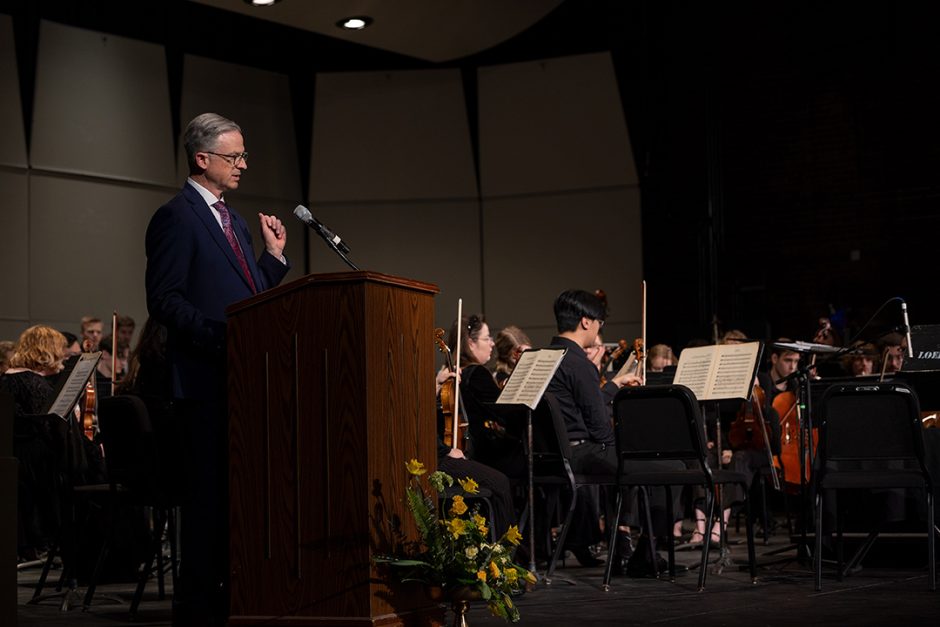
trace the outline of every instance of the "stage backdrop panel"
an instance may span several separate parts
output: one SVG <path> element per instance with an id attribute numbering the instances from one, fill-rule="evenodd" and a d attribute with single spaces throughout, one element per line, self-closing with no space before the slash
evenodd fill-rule
<path id="1" fill-rule="evenodd" d="M 441 292 L 435 299 L 435 319 L 438 326 L 449 326 L 456 316 L 458 298 L 463 298 L 465 313 L 480 311 L 482 307 L 482 289 L 480 267 L 480 237 L 479 206 L 476 200 L 451 200 L 374 203 L 326 204 L 317 206 L 315 216 L 348 241 L 351 249 L 349 256 L 361 269 L 406 277 L 440 286 Z M 348 271 L 349 267 L 316 233 L 310 232 L 310 266 L 313 273 Z"/>
<path id="2" fill-rule="evenodd" d="M 29 318 L 28 285 L 27 271 L 29 255 L 28 224 L 28 179 L 25 172 L 8 172 L 0 170 L 0 233 L 4 234 L 3 243 L 0 247 L 0 268 L 4 269 L 0 274 L 0 320 L 25 321 Z M 0 339 L 14 339 L 1 336 Z"/>
<path id="3" fill-rule="evenodd" d="M 299 203 L 302 198 L 289 81 L 286 75 L 186 54 L 184 61 L 180 120 L 182 133 L 191 119 L 204 112 L 214 112 L 233 120 L 241 126 L 248 154 L 247 168 L 241 180 L 238 191 L 231 194 L 233 199 L 248 195 L 270 198 L 281 198 Z M 189 173 L 182 139 L 179 143 L 177 180 L 181 183 Z M 232 206 L 238 208 L 239 203 L 233 201 Z"/>
<path id="4" fill-rule="evenodd" d="M 562 193 L 485 200 L 483 207 L 483 281 L 488 318 L 496 329 L 507 324 L 516 324 L 525 330 L 536 345 L 545 345 L 556 331 L 552 305 L 556 296 L 566 289 L 604 290 L 608 296 L 610 316 L 603 330 L 604 339 L 635 338 L 639 333 L 641 309 L 642 250 L 628 242 L 640 239 L 640 207 L 639 190 L 632 188 Z"/>
<path id="5" fill-rule="evenodd" d="M 26 167 L 27 159 L 19 80 L 14 43 L 12 18 L 8 15 L 0 15 L 0 165 Z M 0 191 L 4 191 L 4 187 L 0 187 Z"/>
<path id="6" fill-rule="evenodd" d="M 310 197 L 312 202 L 422 199 L 462 199 L 476 197 L 476 179 L 460 70 L 423 70 L 394 72 L 329 73 L 317 75 L 316 86 Z"/>
<path id="7" fill-rule="evenodd" d="M 39 175 L 33 175 L 30 180 L 31 207 L 29 229 L 29 291 L 31 318 L 45 322 L 63 321 L 72 330 L 83 315 L 95 315 L 109 321 L 113 310 L 132 316 L 141 328 L 147 316 L 144 285 L 145 262 L 144 235 L 151 215 L 168 197 L 166 191 Z"/>
<path id="8" fill-rule="evenodd" d="M 161 46 L 42 20 L 40 29 L 30 163 L 37 169 L 170 186 L 174 181 L 172 124 L 168 104 L 170 100 L 164 50 Z"/>
<path id="9" fill-rule="evenodd" d="M 481 188 L 484 197 L 503 195 L 628 185 L 636 185 L 637 178 L 612 61 L 607 52 L 480 68 L 478 72 L 481 170 Z"/>

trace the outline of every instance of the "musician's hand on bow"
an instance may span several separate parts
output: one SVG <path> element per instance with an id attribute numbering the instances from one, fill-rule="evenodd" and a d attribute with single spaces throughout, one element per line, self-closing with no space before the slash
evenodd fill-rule
<path id="1" fill-rule="evenodd" d="M 615 377 L 611 380 L 619 387 L 628 386 L 638 386 L 643 385 L 643 378 L 637 374 L 631 373 L 627 373 Z"/>

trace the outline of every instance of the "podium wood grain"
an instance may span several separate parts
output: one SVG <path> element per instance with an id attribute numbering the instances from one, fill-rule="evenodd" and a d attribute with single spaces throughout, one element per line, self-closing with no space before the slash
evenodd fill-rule
<path id="1" fill-rule="evenodd" d="M 372 563 L 373 556 L 393 551 L 399 538 L 416 539 L 417 531 L 404 502 L 407 459 L 419 458 L 433 471 L 436 466 L 433 319 L 435 286 L 367 271 L 308 276 L 232 306 L 228 311 L 231 625 L 441 625 L 442 613 L 414 585 L 396 585 Z"/>

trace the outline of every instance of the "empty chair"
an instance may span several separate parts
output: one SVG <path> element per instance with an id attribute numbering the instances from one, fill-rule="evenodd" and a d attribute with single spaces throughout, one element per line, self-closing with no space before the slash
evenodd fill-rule
<path id="1" fill-rule="evenodd" d="M 927 519 L 926 527 L 930 591 L 936 589 L 936 580 L 933 496 L 931 478 L 925 466 L 924 436 L 917 396 L 907 384 L 894 382 L 875 384 L 838 384 L 827 389 L 821 401 L 818 449 L 813 471 L 813 479 L 816 495 L 816 540 L 814 560 L 816 591 L 821 590 L 823 516 L 830 493 L 848 489 L 882 489 L 901 488 L 922 491 Z M 841 578 L 844 573 L 842 559 L 842 520 L 839 514 L 839 507 L 835 507 L 838 563 L 837 577 Z M 877 527 L 870 530 L 869 538 L 849 564 L 857 564 L 878 535 Z"/>
<path id="2" fill-rule="evenodd" d="M 621 510 L 623 488 L 663 486 L 666 490 L 667 520 L 673 520 L 672 486 L 703 486 L 706 496 L 707 529 L 715 518 L 715 485 L 736 483 L 742 485 L 746 494 L 748 477 L 744 473 L 710 469 L 707 464 L 703 422 L 697 399 L 687 387 L 680 385 L 624 387 L 617 394 L 613 402 L 618 468 L 617 476 L 618 494 L 614 520 L 610 527 L 609 551 L 614 553 Z M 745 495 L 748 560 L 752 580 L 756 579 L 753 524 L 749 499 Z M 699 591 L 704 589 L 711 534 L 705 533 L 698 583 Z M 644 468 L 640 461 L 681 461 L 685 467 L 672 469 Z M 670 533 L 668 543 L 668 566 L 671 579 L 675 578 L 674 541 Z M 609 559 L 604 580 L 605 589 L 609 588 L 612 565 Z M 646 504 L 648 514 L 649 505 L 648 498 Z"/>

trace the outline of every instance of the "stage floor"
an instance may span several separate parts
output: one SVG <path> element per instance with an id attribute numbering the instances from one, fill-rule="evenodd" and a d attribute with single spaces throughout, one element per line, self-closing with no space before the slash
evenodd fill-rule
<path id="1" fill-rule="evenodd" d="M 533 590 L 514 599 L 522 615 L 521 624 L 542 627 L 658 624 L 691 625 L 847 625 L 933 625 L 940 610 L 940 593 L 927 591 L 926 542 L 923 535 L 893 534 L 877 541 L 860 571 L 838 582 L 831 567 L 824 572 L 822 592 L 815 592 L 811 568 L 799 562 L 789 536 L 781 531 L 766 544 L 757 540 L 758 582 L 752 585 L 749 574 L 737 566 L 746 564 L 746 548 L 742 533 L 731 532 L 730 552 L 734 564 L 716 573 L 712 565 L 707 577 L 705 592 L 697 592 L 697 571 L 679 574 L 676 581 L 614 577 L 609 592 L 602 589 L 603 567 L 582 568 L 573 558 L 558 568 L 550 586 L 541 581 Z M 39 569 L 29 569 L 19 572 L 18 617 L 20 626 L 110 626 L 117 625 L 162 626 L 171 624 L 170 599 L 158 601 L 155 582 L 149 583 L 137 620 L 131 624 L 128 612 L 134 584 L 113 584 L 100 586 L 90 610 L 59 611 L 59 598 L 49 599 L 37 605 L 27 605 Z M 467 619 L 470 626 L 502 625 L 505 621 L 492 617 L 483 605 L 472 608 Z M 700 550 L 677 551 L 677 563 L 690 566 L 699 562 Z M 716 561 L 720 553 L 712 550 L 709 560 Z M 850 539 L 856 546 L 861 538 Z"/>

